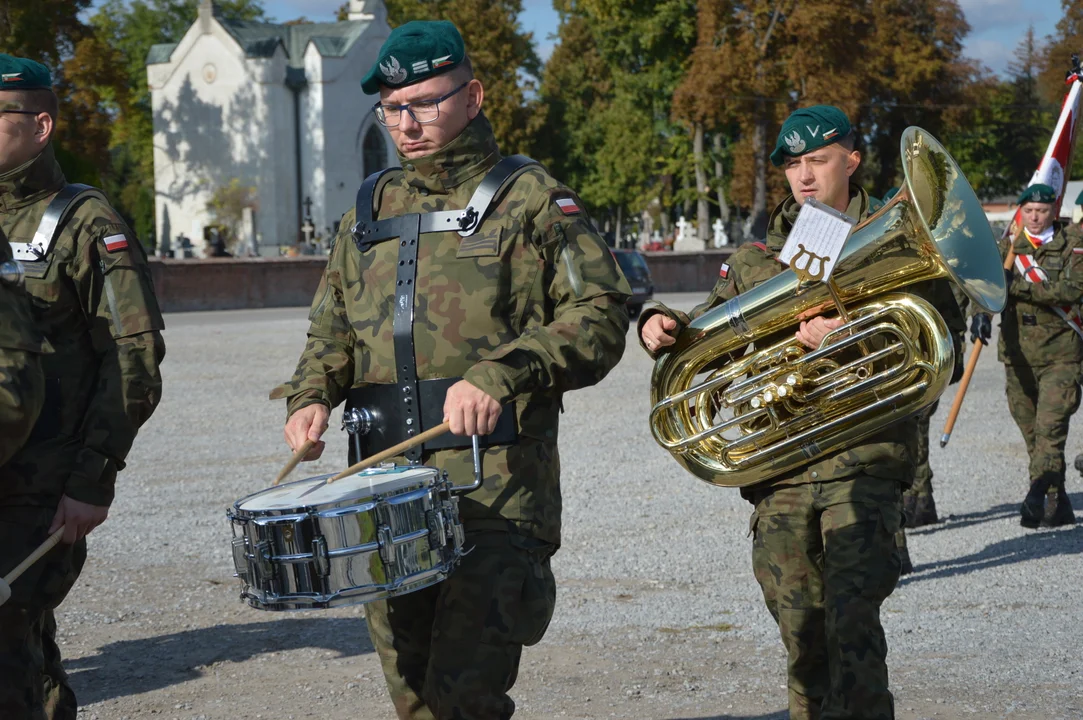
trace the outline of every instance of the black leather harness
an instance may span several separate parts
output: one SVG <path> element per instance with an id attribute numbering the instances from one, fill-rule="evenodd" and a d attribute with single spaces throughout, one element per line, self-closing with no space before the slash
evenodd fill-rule
<path id="1" fill-rule="evenodd" d="M 357 453 L 368 456 L 392 446 L 442 422 L 444 397 L 448 388 L 462 378 L 446 378 L 418 381 L 413 330 L 415 316 L 415 292 L 419 243 L 421 235 L 453 231 L 466 239 L 477 232 L 499 197 L 534 161 L 524 156 L 505 157 L 490 170 L 473 194 L 466 209 L 425 213 L 413 213 L 375 221 L 373 215 L 375 196 L 384 175 L 398 169 L 389 169 L 369 176 L 358 191 L 356 205 L 356 222 L 352 235 L 359 252 L 364 253 L 378 243 L 398 238 L 399 246 L 393 317 L 393 338 L 397 383 L 393 385 L 377 385 L 351 389 L 347 396 L 347 411 L 366 409 L 374 419 L 351 446 L 351 462 L 355 462 Z M 513 408 L 505 406 L 495 432 L 480 439 L 483 446 L 515 443 L 517 436 Z M 423 452 L 438 449 L 471 447 L 471 439 L 446 434 L 405 453 L 410 462 L 419 462 Z"/>

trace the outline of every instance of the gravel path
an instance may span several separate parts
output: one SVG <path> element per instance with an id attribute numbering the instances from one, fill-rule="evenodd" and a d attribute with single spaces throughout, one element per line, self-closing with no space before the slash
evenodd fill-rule
<path id="1" fill-rule="evenodd" d="M 67 665 L 87 719 L 392 718 L 360 608 L 278 614 L 255 611 L 237 601 L 225 509 L 237 499 L 268 485 L 289 455 L 281 439 L 283 405 L 265 400 L 269 389 L 289 376 L 304 342 L 305 311 L 293 309 L 169 315 L 164 401 L 136 443 L 109 521 L 90 537 L 90 560 L 80 582 L 58 613 Z M 653 442 L 646 424 L 650 362 L 630 337 L 626 357 L 600 386 L 566 396 L 561 432 L 565 528 L 562 549 L 553 560 L 559 587 L 557 614 L 543 643 L 527 650 L 514 694 L 523 718 L 701 718 L 763 720 L 785 718 L 784 659 L 776 628 L 764 607 L 750 568 L 749 508 L 736 491 L 714 488 L 689 476 Z M 900 718 L 1083 718 L 1083 608 L 1076 593 L 1083 575 L 1083 527 L 1025 532 L 1015 513 L 1026 487 L 1026 452 L 1004 402 L 1003 373 L 992 352 L 984 353 L 949 449 L 932 448 L 938 508 L 945 522 L 910 534 L 910 551 L 916 567 L 884 605 L 893 686 Z M 298 477 L 341 469 L 345 437 L 333 426 L 326 459 L 300 468 Z M 691 307 L 700 297 L 684 293 L 659 298 L 675 307 Z M 1077 427 L 1068 441 L 1068 463 L 1083 447 Z M 1068 481 L 1076 508 L 1083 508 L 1080 479 Z M 938 438 L 950 396 L 932 425 Z"/>

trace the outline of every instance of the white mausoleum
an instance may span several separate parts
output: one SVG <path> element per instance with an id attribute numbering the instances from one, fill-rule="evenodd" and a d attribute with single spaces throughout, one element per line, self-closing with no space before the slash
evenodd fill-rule
<path id="1" fill-rule="evenodd" d="M 326 235 L 354 202 L 357 189 L 368 174 L 397 163 L 395 147 L 370 110 L 377 97 L 364 95 L 359 84 L 390 32 L 382 0 L 351 0 L 347 22 L 286 25 L 252 22 L 228 22 L 216 16 L 212 0 L 202 0 L 197 21 L 176 44 L 154 45 L 146 61 L 153 106 L 156 219 L 159 248 L 184 234 L 201 251 L 203 228 L 215 222 L 207 205 L 216 190 L 237 178 L 243 186 L 255 187 L 258 206 L 252 214 L 258 255 L 278 255 L 282 247 L 298 243 L 309 206 L 316 233 Z"/>

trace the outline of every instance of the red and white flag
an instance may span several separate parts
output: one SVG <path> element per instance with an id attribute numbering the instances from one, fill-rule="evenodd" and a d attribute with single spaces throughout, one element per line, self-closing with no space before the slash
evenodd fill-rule
<path id="1" fill-rule="evenodd" d="M 1045 153 L 1028 186 L 1041 183 L 1051 186 L 1057 193 L 1052 216 L 1058 217 L 1068 179 L 1078 128 L 1081 89 L 1083 89 L 1083 78 L 1077 70 L 1067 77 L 1066 82 L 1069 88 L 1064 100 L 1055 130 Z M 1016 238 L 1022 227 L 1021 206 L 1016 212 L 1008 231 L 1011 238 Z"/>

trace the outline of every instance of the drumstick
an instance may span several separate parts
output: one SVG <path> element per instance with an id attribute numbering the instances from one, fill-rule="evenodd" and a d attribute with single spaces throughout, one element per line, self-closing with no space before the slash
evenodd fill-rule
<path id="1" fill-rule="evenodd" d="M 280 472 L 272 484 L 272 486 L 277 486 L 292 472 L 310 450 L 316 445 L 316 441 L 308 439 L 303 444 L 293 455 Z"/>
<path id="2" fill-rule="evenodd" d="M 416 446 L 439 436 L 449 431 L 450 425 L 447 421 L 433 428 L 353 465 L 329 479 L 327 483 L 333 482 L 373 466 L 387 459 L 395 457 Z"/>
<path id="3" fill-rule="evenodd" d="M 0 605 L 4 604 L 11 596 L 11 590 L 10 585 L 17 579 L 31 566 L 52 549 L 60 540 L 66 527 L 62 526 L 51 535 L 25 559 L 0 581 Z"/>

